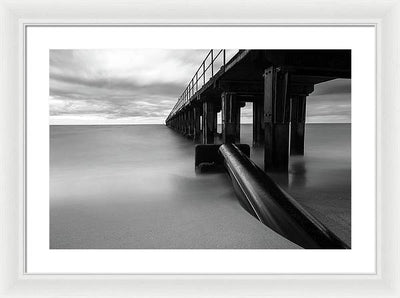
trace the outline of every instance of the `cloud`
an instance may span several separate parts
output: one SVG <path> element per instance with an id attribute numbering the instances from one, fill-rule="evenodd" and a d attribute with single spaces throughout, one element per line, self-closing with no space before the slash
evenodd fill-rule
<path id="1" fill-rule="evenodd" d="M 165 50 L 150 49 L 146 50 L 50 50 L 50 95 L 49 99 L 50 107 L 50 120 L 51 124 L 96 123 L 163 123 L 182 92 L 207 54 L 209 50 Z M 307 98 L 307 122 L 350 122 L 351 107 L 350 100 L 351 84 L 350 80 L 333 80 L 315 86 L 315 91 Z M 252 106 L 248 104 L 242 111 L 242 123 L 252 123 Z M 230 50 L 227 59 L 235 54 L 237 50 Z"/>
<path id="2" fill-rule="evenodd" d="M 145 49 L 143 50 L 51 50 L 50 55 L 50 79 L 67 79 L 73 82 L 89 83 L 112 84 L 115 82 L 123 85 L 133 83 L 137 85 L 149 86 L 155 83 L 165 83 L 186 84 L 188 80 L 204 58 L 207 52 L 206 50 L 165 50 Z"/>
<path id="3" fill-rule="evenodd" d="M 72 124 L 78 118 L 80 122 L 87 116 L 88 121 L 103 119 L 106 124 L 111 120 L 116 122 L 129 120 L 133 123 L 147 118 L 162 124 L 188 82 L 206 55 L 207 50 L 50 50 L 50 119 L 53 124 L 61 122 L 65 123 L 69 116 Z"/>

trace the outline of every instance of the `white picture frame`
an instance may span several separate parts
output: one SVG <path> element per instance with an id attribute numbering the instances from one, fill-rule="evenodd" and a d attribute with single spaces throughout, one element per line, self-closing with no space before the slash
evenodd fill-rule
<path id="1" fill-rule="evenodd" d="M 317 297 L 326 296 L 345 297 L 400 297 L 399 218 L 398 183 L 400 160 L 397 155 L 400 147 L 398 133 L 400 126 L 398 118 L 400 91 L 399 81 L 400 71 L 400 1 L 394 0 L 381 3 L 377 1 L 323 1 L 250 1 L 244 9 L 240 1 L 220 1 L 211 3 L 197 2 L 186 3 L 182 0 L 174 0 L 162 3 L 95 1 L 65 1 L 24 0 L 26 1 L 0 1 L 0 137 L 1 183 L 0 194 L 1 200 L 0 233 L 0 292 L 4 297 L 17 296 L 25 297 L 34 296 L 70 297 L 75 296 L 130 296 L 141 297 L 156 296 L 185 297 L 280 296 Z M 165 26 L 170 25 L 287 25 L 291 26 L 306 25 L 375 25 L 377 29 L 377 185 L 377 274 L 371 275 L 28 275 L 24 274 L 24 199 L 25 195 L 24 152 L 24 75 L 23 34 L 26 23 L 45 24 L 94 24 L 101 25 L 124 24 Z M 213 15 L 209 17 L 210 5 L 213 5 Z"/>

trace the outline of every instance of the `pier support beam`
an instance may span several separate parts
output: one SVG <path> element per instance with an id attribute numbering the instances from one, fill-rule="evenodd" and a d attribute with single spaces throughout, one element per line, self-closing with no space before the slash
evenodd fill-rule
<path id="1" fill-rule="evenodd" d="M 185 124 L 186 128 L 185 135 L 188 136 L 189 136 L 191 132 L 190 127 L 191 127 L 190 120 L 191 122 L 190 115 L 190 110 L 187 110 L 186 113 L 186 122 Z"/>
<path id="2" fill-rule="evenodd" d="M 235 137 L 235 141 L 236 143 L 240 143 L 240 135 L 241 121 L 240 123 L 241 117 L 241 110 L 242 104 L 245 105 L 245 103 L 239 102 L 238 102 L 234 104 L 236 104 L 236 122 Z"/>
<path id="3" fill-rule="evenodd" d="M 274 171 L 283 172 L 288 171 L 289 153 L 289 133 L 290 111 L 290 102 L 288 92 L 288 88 L 289 74 L 274 67 L 270 67 L 264 71 L 264 118 L 265 128 L 264 171 Z"/>
<path id="4" fill-rule="evenodd" d="M 203 101 L 203 118 L 202 125 L 203 123 L 202 142 L 204 144 L 213 144 L 214 142 L 214 131 L 215 109 L 215 105 L 213 102 L 209 102 L 205 101 L 204 103 Z"/>
<path id="5" fill-rule="evenodd" d="M 261 97 L 255 97 L 253 104 L 253 145 L 256 146 L 260 145 L 264 143 L 264 137 L 265 133 L 264 126 L 264 116 L 263 118 L 264 110 L 264 99 Z"/>
<path id="6" fill-rule="evenodd" d="M 182 114 L 182 133 L 185 137 L 186 133 L 187 126 L 186 124 L 187 120 L 186 122 L 187 115 L 186 117 L 186 111 L 183 111 Z"/>
<path id="7" fill-rule="evenodd" d="M 189 108 L 186 112 L 186 136 L 190 136 L 191 134 L 191 111 Z"/>
<path id="8" fill-rule="evenodd" d="M 193 140 L 195 141 L 199 140 L 201 135 L 200 122 L 201 109 L 197 106 L 193 108 L 193 122 L 194 120 L 193 127 Z"/>
<path id="9" fill-rule="evenodd" d="M 184 134 L 184 114 L 182 111 L 180 114 L 180 130 L 181 134 Z"/>
<path id="10" fill-rule="evenodd" d="M 187 111 L 184 111 L 183 114 L 183 135 L 186 135 L 187 133 Z"/>
<path id="11" fill-rule="evenodd" d="M 190 138 L 194 137 L 193 136 L 193 109 L 191 108 L 189 108 L 187 114 L 188 112 L 188 122 L 187 120 L 188 131 L 187 136 Z"/>
<path id="12" fill-rule="evenodd" d="M 235 143 L 237 139 L 240 139 L 240 106 L 236 99 L 236 94 L 231 92 L 223 92 L 221 96 L 222 106 L 222 125 L 223 143 Z"/>
<path id="13" fill-rule="evenodd" d="M 304 155 L 305 126 L 306 102 L 306 96 L 292 96 L 291 101 L 291 129 L 290 152 L 291 155 Z"/>
<path id="14" fill-rule="evenodd" d="M 182 134 L 185 135 L 186 135 L 186 111 L 183 111 L 182 114 Z"/>
<path id="15" fill-rule="evenodd" d="M 213 130 L 214 132 L 214 136 L 217 137 L 217 133 L 218 131 L 217 126 L 218 112 L 217 107 L 214 107 L 213 116 L 214 118 L 213 122 L 214 126 Z"/>

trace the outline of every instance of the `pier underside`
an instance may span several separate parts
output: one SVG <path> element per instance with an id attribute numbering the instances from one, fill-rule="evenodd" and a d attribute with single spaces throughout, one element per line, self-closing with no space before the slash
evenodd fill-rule
<path id="1" fill-rule="evenodd" d="M 222 50 L 216 53 L 210 50 L 211 62 L 207 62 L 207 56 L 166 120 L 166 125 L 197 141 L 201 137 L 201 144 L 213 144 L 218 135 L 216 121 L 218 111 L 222 113 L 222 135 L 223 143 L 240 143 L 240 111 L 246 102 L 253 102 L 253 144 L 257 145 L 264 144 L 264 170 L 269 171 L 288 171 L 289 155 L 304 155 L 304 145 L 306 105 L 306 98 L 314 89 L 314 85 L 337 78 L 351 78 L 351 52 L 347 50 L 240 50 L 229 62 L 224 59 L 220 69 L 214 69 L 214 65 L 220 56 L 224 57 L 226 51 Z M 211 79 L 206 81 L 206 73 L 209 68 L 213 69 Z"/>
<path id="2" fill-rule="evenodd" d="M 277 183 L 265 183 L 271 179 L 268 174 L 288 177 L 290 156 L 303 156 L 305 152 L 305 121 L 307 96 L 313 92 L 315 84 L 338 78 L 351 78 L 351 52 L 347 50 L 240 50 L 230 61 L 226 62 L 224 49 L 215 54 L 212 49 L 179 99 L 166 120 L 166 125 L 197 142 L 199 138 L 193 137 L 201 135 L 201 144 L 210 146 L 219 141 L 223 144 L 221 154 L 230 148 L 232 152 L 224 157 L 225 168 L 229 173 L 239 196 L 245 196 L 253 215 L 288 239 L 296 238 L 302 228 L 304 247 L 317 247 L 310 244 L 319 242 L 327 234 L 338 240 L 339 245 L 332 244 L 328 238 L 319 248 L 349 248 L 346 244 L 340 242 L 336 235 L 316 218 L 302 211 L 303 207 L 294 199 L 279 194 Z M 243 153 L 240 148 L 230 144 L 241 144 L 241 109 L 247 102 L 253 102 L 253 136 L 251 144 L 263 147 L 263 166 L 259 167 L 245 158 L 238 158 L 239 162 L 228 162 L 228 156 L 234 155 L 236 149 L 238 157 Z M 222 135 L 217 134 L 216 118 L 220 110 L 222 117 Z M 213 64 L 219 55 L 223 56 L 222 67 L 214 73 Z M 285 223 L 277 227 L 278 217 L 275 213 L 292 215 L 286 217 Z M 293 202 L 283 204 L 280 208 L 272 208 L 274 202 Z M 206 82 L 206 70 L 211 67 L 212 77 Z M 307 227 L 300 228 L 294 224 L 289 224 L 294 220 Z M 264 210 L 264 219 L 260 217 L 257 210 Z M 214 161 L 207 161 L 207 165 L 221 159 L 217 156 Z M 208 56 L 211 56 L 211 62 L 206 65 Z M 199 118 L 193 117 L 194 114 L 202 116 Z M 299 244 L 303 241 L 292 240 Z M 203 152 L 196 149 L 196 154 Z M 241 173 L 247 178 L 241 178 Z M 306 243 L 308 238 L 311 242 Z"/>

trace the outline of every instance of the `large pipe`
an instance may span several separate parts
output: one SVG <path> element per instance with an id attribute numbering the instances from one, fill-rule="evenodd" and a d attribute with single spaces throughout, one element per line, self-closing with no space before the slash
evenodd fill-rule
<path id="1" fill-rule="evenodd" d="M 257 217 L 260 221 L 281 235 L 295 243 L 305 248 L 343 249 L 344 248 L 350 248 L 332 232 L 308 212 L 288 194 L 284 191 L 262 170 L 256 165 L 234 144 L 224 144 L 219 147 L 219 152 L 223 156 L 225 166 L 240 195 L 247 202 L 243 202 L 251 209 L 251 213 Z"/>

